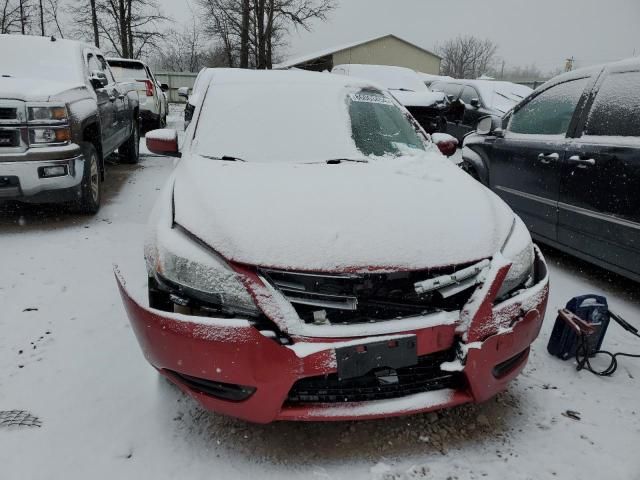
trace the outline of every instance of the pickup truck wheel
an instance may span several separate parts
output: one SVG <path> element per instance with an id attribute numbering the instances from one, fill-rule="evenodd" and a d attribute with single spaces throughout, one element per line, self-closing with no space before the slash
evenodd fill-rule
<path id="1" fill-rule="evenodd" d="M 102 185 L 97 152 L 94 146 L 90 144 L 84 144 L 82 147 L 85 159 L 83 177 L 81 184 L 81 194 L 78 203 L 78 209 L 81 213 L 92 214 L 97 213 L 100 208 Z"/>
<path id="2" fill-rule="evenodd" d="M 119 151 L 121 159 L 123 163 L 132 164 L 138 163 L 139 159 L 139 151 L 140 133 L 139 124 L 137 120 L 133 123 L 133 130 L 128 140 L 120 147 Z"/>

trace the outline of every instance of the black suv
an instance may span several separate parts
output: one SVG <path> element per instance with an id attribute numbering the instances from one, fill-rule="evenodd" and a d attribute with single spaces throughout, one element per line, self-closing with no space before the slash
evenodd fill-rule
<path id="1" fill-rule="evenodd" d="M 529 87 L 504 81 L 482 80 L 443 80 L 434 82 L 430 85 L 431 90 L 445 93 L 451 102 L 461 103 L 464 107 L 463 112 L 453 111 L 447 116 L 447 133 L 456 137 L 461 145 L 465 136 L 476 129 L 477 124 L 480 119 L 487 116 L 492 116 L 496 125 L 500 125 L 503 116 L 517 104 L 530 94 L 533 90 Z"/>
<path id="2" fill-rule="evenodd" d="M 478 133 L 466 137 L 463 152 L 463 165 L 473 175 L 503 198 L 523 219 L 536 239 L 640 282 L 640 59 L 632 59 L 611 64 L 569 72 L 547 82 L 505 116 L 502 128 L 492 129 L 489 122 L 479 126 Z"/>

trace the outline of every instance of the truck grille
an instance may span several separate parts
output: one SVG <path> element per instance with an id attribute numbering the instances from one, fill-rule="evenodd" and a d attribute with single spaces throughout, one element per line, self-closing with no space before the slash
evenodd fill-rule
<path id="1" fill-rule="evenodd" d="M 17 108 L 1 107 L 0 108 L 0 120 L 16 120 L 17 118 Z"/>
<path id="2" fill-rule="evenodd" d="M 418 358 L 420 362 L 414 366 L 394 370 L 388 369 L 378 369 L 358 378 L 346 380 L 339 380 L 337 374 L 302 379 L 295 383 L 288 395 L 287 403 L 293 406 L 302 404 L 360 402 L 391 399 L 432 391 L 444 389 L 459 389 L 464 387 L 464 375 L 459 372 L 444 372 L 439 368 L 442 363 L 454 360 L 456 356 L 454 349 Z"/>
<path id="3" fill-rule="evenodd" d="M 459 311 L 467 302 L 476 287 L 473 285 L 445 298 L 438 290 L 421 295 L 415 292 L 415 283 L 455 272 L 470 265 L 456 267 L 442 268 L 423 271 L 382 274 L 321 274 L 294 272 L 269 269 L 259 270 L 263 278 L 284 295 L 294 307 L 301 319 L 307 323 L 344 325 L 349 324 L 368 323 L 421 316 L 441 311 Z"/>
<path id="4" fill-rule="evenodd" d="M 5 147 L 15 147 L 20 145 L 20 139 L 19 130 L 6 130 L 0 129 L 0 148 Z"/>

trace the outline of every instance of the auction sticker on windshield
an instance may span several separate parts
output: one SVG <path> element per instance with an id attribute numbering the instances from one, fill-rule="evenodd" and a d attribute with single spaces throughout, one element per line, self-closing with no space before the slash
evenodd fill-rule
<path id="1" fill-rule="evenodd" d="M 354 94 L 350 94 L 351 100 L 357 102 L 372 103 L 389 105 L 393 105 L 392 101 L 386 97 L 382 95 L 378 95 L 361 93 Z"/>

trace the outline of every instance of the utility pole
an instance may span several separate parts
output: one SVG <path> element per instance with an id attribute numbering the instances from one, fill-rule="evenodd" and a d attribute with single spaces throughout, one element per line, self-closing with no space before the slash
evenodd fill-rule
<path id="1" fill-rule="evenodd" d="M 94 35 L 94 43 L 97 48 L 100 48 L 100 42 L 98 26 L 98 22 L 96 6 L 96 0 L 90 0 L 92 19 L 92 24 Z"/>
<path id="2" fill-rule="evenodd" d="M 573 70 L 574 65 L 575 61 L 575 59 L 572 55 L 572 57 L 566 59 L 565 68 L 565 72 L 569 72 Z"/>

